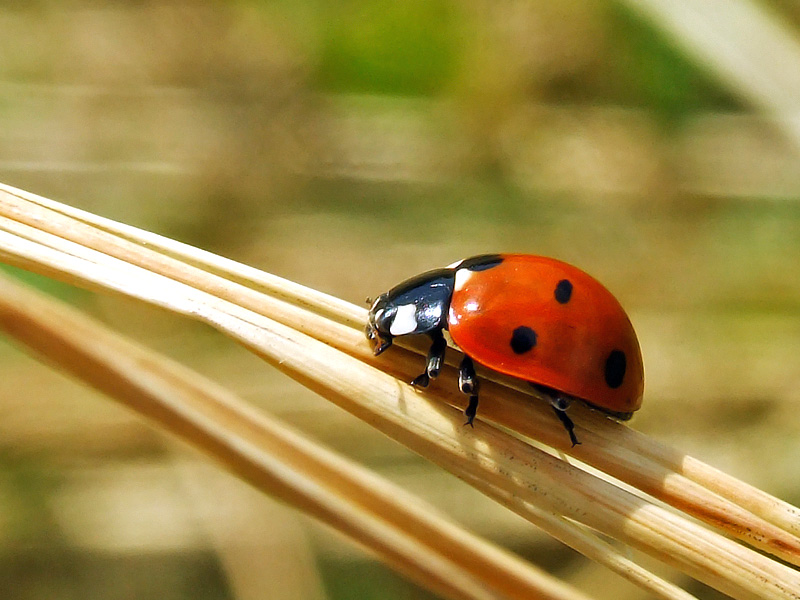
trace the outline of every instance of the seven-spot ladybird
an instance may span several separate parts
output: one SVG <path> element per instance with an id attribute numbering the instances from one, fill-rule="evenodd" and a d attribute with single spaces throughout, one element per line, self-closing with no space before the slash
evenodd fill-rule
<path id="1" fill-rule="evenodd" d="M 465 353 L 459 369 L 459 388 L 470 397 L 466 411 L 467 423 L 472 424 L 478 406 L 478 385 L 473 360 L 498 372 L 525 380 L 548 396 L 556 414 L 567 430 L 573 445 L 578 443 L 572 422 L 565 411 L 575 397 L 618 418 L 627 419 L 641 406 L 644 382 L 643 363 L 636 334 L 625 311 L 611 293 L 595 279 L 576 267 L 552 258 L 520 254 L 496 254 L 476 256 L 411 278 L 378 297 L 371 306 L 366 334 L 375 343 L 374 354 L 379 355 L 391 345 L 394 337 L 426 333 L 432 340 L 425 371 L 411 382 L 413 386 L 424 387 L 439 374 L 447 344 L 442 331 L 448 330 L 453 342 Z"/>

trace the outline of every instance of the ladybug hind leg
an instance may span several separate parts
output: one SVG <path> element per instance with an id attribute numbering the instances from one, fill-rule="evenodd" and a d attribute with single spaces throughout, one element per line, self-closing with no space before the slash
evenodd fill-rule
<path id="1" fill-rule="evenodd" d="M 438 376 L 444 361 L 445 352 L 447 347 L 447 343 L 440 329 L 429 333 L 432 340 L 432 344 L 427 355 L 426 370 L 421 374 L 412 380 L 411 385 L 424 388 L 429 385 L 430 379 L 434 379 Z"/>
<path id="2" fill-rule="evenodd" d="M 566 413 L 573 400 L 573 397 L 546 386 L 532 382 L 528 383 L 547 399 L 554 410 L 555 414 L 566 430 L 569 436 L 573 447 L 580 444 L 574 432 L 574 423 Z"/>
<path id="3" fill-rule="evenodd" d="M 478 402 L 478 392 L 479 384 L 472 359 L 469 356 L 465 355 L 459 367 L 459 387 L 462 392 L 469 395 L 469 402 L 465 412 L 467 419 L 466 424 L 474 427 L 473 422 L 477 412 Z"/>
<path id="4" fill-rule="evenodd" d="M 573 447 L 580 444 L 574 432 L 574 424 L 564 409 L 559 408 L 555 403 L 552 403 L 553 408 L 556 415 L 566 429 Z"/>

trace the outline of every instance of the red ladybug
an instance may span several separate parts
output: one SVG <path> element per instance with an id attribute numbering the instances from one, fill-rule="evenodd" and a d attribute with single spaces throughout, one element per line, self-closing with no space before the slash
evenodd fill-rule
<path id="1" fill-rule="evenodd" d="M 574 266 L 551 258 L 520 254 L 480 255 L 413 277 L 378 297 L 370 309 L 366 334 L 375 344 L 374 355 L 379 355 L 391 345 L 394 337 L 415 334 L 428 334 L 432 340 L 425 371 L 411 382 L 413 386 L 426 387 L 440 372 L 447 344 L 443 335 L 445 329 L 464 354 L 459 371 L 459 385 L 462 392 L 469 395 L 469 403 L 465 413 L 470 425 L 475 417 L 478 403 L 478 383 L 472 359 L 494 370 L 529 382 L 549 397 L 556 414 L 567 430 L 573 445 L 578 443 L 572 422 L 565 411 L 575 397 L 618 418 L 627 419 L 641 406 L 644 382 L 643 363 L 636 334 L 623 308 L 610 292 L 592 277 Z"/>

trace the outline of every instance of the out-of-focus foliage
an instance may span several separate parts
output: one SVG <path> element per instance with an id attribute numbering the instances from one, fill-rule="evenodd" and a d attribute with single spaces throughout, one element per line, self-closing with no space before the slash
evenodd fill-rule
<path id="1" fill-rule="evenodd" d="M 0 178 L 4 182 L 190 242 L 359 303 L 414 273 L 481 252 L 516 251 L 554 255 L 581 266 L 605 282 L 629 310 L 642 342 L 647 374 L 645 405 L 632 424 L 796 504 L 800 499 L 797 468 L 800 361 L 800 155 L 781 125 L 788 115 L 764 115 L 714 67 L 686 51 L 684 41 L 622 2 L 518 0 L 510 2 L 366 1 L 107 3 L 77 1 L 6 4 L 0 11 Z M 250 491 L 111 404 L 3 344 L 0 350 L 0 589 L 4 598 L 392 598 L 425 596 L 339 538 Z M 183 360 L 328 443 L 362 460 L 440 506 L 461 521 L 601 598 L 639 598 L 639 593 L 294 384 L 210 331 L 129 302 L 41 283 L 128 334 Z M 756 3 L 796 40 L 800 40 L 800 15 L 792 2 Z"/>

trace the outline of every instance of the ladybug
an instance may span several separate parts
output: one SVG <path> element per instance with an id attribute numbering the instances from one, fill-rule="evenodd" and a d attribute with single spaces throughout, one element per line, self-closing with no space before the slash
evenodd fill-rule
<path id="1" fill-rule="evenodd" d="M 637 337 L 628 316 L 614 296 L 600 283 L 582 270 L 556 259 L 526 254 L 493 254 L 477 256 L 415 276 L 379 296 L 370 307 L 366 335 L 373 344 L 376 357 L 390 347 L 394 337 L 426 333 L 432 341 L 424 372 L 410 383 L 423 389 L 440 372 L 447 344 L 444 335 L 445 329 L 464 354 L 459 370 L 459 388 L 470 397 L 466 410 L 467 424 L 472 425 L 477 410 L 479 385 L 473 361 L 501 373 L 527 381 L 546 396 L 569 435 L 573 445 L 578 444 L 573 423 L 565 412 L 575 398 L 625 421 L 641 406 L 644 383 L 643 363 Z"/>

